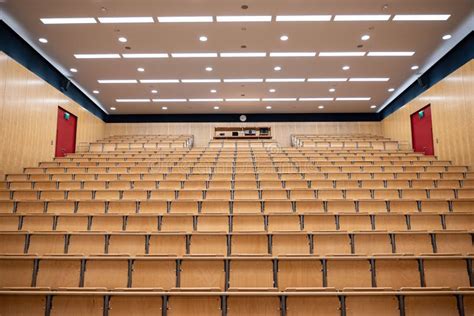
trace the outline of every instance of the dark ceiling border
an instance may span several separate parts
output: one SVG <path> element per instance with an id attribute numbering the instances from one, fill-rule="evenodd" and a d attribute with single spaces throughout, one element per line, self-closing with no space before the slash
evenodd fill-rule
<path id="1" fill-rule="evenodd" d="M 471 31 L 467 36 L 462 39 L 459 43 L 448 52 L 413 83 L 399 95 L 380 112 L 380 119 L 382 120 L 417 97 L 456 70 L 474 58 L 474 31 Z"/>
<path id="2" fill-rule="evenodd" d="M 86 95 L 79 89 L 66 77 L 32 47 L 18 34 L 2 20 L 0 20 L 0 50 L 41 78 L 58 90 L 76 102 L 81 106 L 86 109 L 101 120 L 105 121 L 107 114 L 101 109 Z"/>
<path id="3" fill-rule="evenodd" d="M 469 34 L 404 91 L 399 95 L 379 113 L 298 113 L 294 114 L 288 113 L 278 113 L 268 114 L 264 113 L 254 114 L 196 114 L 138 115 L 134 114 L 124 115 L 109 115 L 97 106 L 92 100 L 73 84 L 60 72 L 2 20 L 0 20 L 0 50 L 4 52 L 11 57 L 96 116 L 107 123 L 143 123 L 154 122 L 158 123 L 173 122 L 240 122 L 240 115 L 247 115 L 247 122 L 331 122 L 380 121 L 388 116 L 418 96 L 438 82 L 474 58 L 474 31 Z"/>

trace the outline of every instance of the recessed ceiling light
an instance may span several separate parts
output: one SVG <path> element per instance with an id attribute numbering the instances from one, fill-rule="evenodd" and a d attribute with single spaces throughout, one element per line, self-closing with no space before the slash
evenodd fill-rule
<path id="1" fill-rule="evenodd" d="M 377 105 L 371 105 L 370 108 L 372 108 L 372 109 L 377 107 L 375 106 Z"/>
<path id="2" fill-rule="evenodd" d="M 98 19 L 100 23 L 154 23 L 154 21 L 153 17 L 99 17 Z"/>
<path id="3" fill-rule="evenodd" d="M 159 92 L 156 90 L 151 90 L 151 93 L 156 94 Z"/>
<path id="4" fill-rule="evenodd" d="M 337 15 L 334 17 L 334 21 L 387 21 L 390 19 L 390 15 Z"/>
<path id="5" fill-rule="evenodd" d="M 264 82 L 304 82 L 305 80 L 305 78 L 268 78 L 264 80 L 266 81 Z"/>
<path id="6" fill-rule="evenodd" d="M 160 109 L 165 110 L 169 109 L 167 108 L 169 107 L 164 106 Z"/>
<path id="7" fill-rule="evenodd" d="M 366 34 L 367 35 L 363 35 L 361 38 L 361 40 L 366 41 L 370 39 L 370 36 Z"/>
<path id="8" fill-rule="evenodd" d="M 144 68 L 140 67 L 136 69 L 138 70 L 136 71 L 140 72 L 144 72 L 146 70 Z"/>
<path id="9" fill-rule="evenodd" d="M 94 95 L 95 94 L 99 94 L 100 92 L 97 90 L 93 90 Z"/>
<path id="10" fill-rule="evenodd" d="M 336 101 L 368 101 L 372 99 L 369 97 L 342 97 L 340 98 L 336 98 Z"/>
<path id="11" fill-rule="evenodd" d="M 347 81 L 347 78 L 308 78 L 307 82 L 343 82 Z"/>
<path id="12" fill-rule="evenodd" d="M 324 109 L 324 106 L 323 105 L 319 105 L 318 108 L 319 109 Z"/>
<path id="13" fill-rule="evenodd" d="M 210 92 L 213 93 L 217 93 L 217 90 L 213 89 L 211 89 Z"/>
<path id="14" fill-rule="evenodd" d="M 282 35 L 280 38 L 281 41 L 286 41 L 290 38 L 286 35 Z"/>
<path id="15" fill-rule="evenodd" d="M 170 56 L 166 53 L 146 53 L 144 54 L 123 54 L 121 55 L 125 58 L 167 58 Z"/>
<path id="16" fill-rule="evenodd" d="M 114 79 L 112 80 L 98 80 L 98 83 L 105 84 L 124 84 L 133 83 L 137 83 L 137 80 L 131 79 Z"/>
<path id="17" fill-rule="evenodd" d="M 276 91 L 276 89 L 269 89 L 270 94 L 271 93 L 275 93 Z"/>
<path id="18" fill-rule="evenodd" d="M 222 80 L 226 83 L 256 83 L 263 82 L 263 79 L 257 78 L 240 78 L 236 79 L 224 79 Z"/>
<path id="19" fill-rule="evenodd" d="M 93 18 L 91 17 L 84 17 L 82 18 L 42 18 L 40 19 L 43 24 L 94 24 L 98 22 Z"/>
<path id="20" fill-rule="evenodd" d="M 267 102 L 278 102 L 291 101 L 295 101 L 298 99 L 296 98 L 263 98 L 262 101 Z"/>
<path id="21" fill-rule="evenodd" d="M 219 107 L 218 106 L 214 106 L 213 109 L 215 110 L 219 110 Z"/>
<path id="22" fill-rule="evenodd" d="M 171 16 L 167 17 L 158 17 L 158 22 L 163 23 L 200 23 L 213 22 L 213 17 L 211 16 Z"/>
<path id="23" fill-rule="evenodd" d="M 119 54 L 74 54 L 74 57 L 77 59 L 114 59 L 121 58 Z"/>
<path id="24" fill-rule="evenodd" d="M 383 56 L 394 57 L 412 56 L 416 53 L 415 52 L 409 51 L 405 52 L 402 51 L 398 52 L 370 52 L 366 55 L 368 56 L 383 57 Z"/>
<path id="25" fill-rule="evenodd" d="M 412 70 L 416 70 L 419 69 L 419 66 L 417 65 L 415 65 L 411 67 Z"/>
<path id="26" fill-rule="evenodd" d="M 335 98 L 319 97 L 310 97 L 308 98 L 299 98 L 299 101 L 333 101 L 334 99 Z"/>
<path id="27" fill-rule="evenodd" d="M 126 43 L 128 41 L 127 38 L 123 37 L 119 37 L 118 40 L 119 42 Z"/>
<path id="28" fill-rule="evenodd" d="M 188 100 L 184 99 L 152 99 L 153 102 L 158 103 L 172 103 L 181 102 L 185 102 Z"/>
<path id="29" fill-rule="evenodd" d="M 349 70 L 350 68 L 350 66 L 346 65 L 347 66 L 343 66 L 342 69 L 345 70 Z"/>
<path id="30" fill-rule="evenodd" d="M 390 78 L 350 78 L 349 81 L 352 82 L 384 82 L 389 81 Z"/>
<path id="31" fill-rule="evenodd" d="M 145 103 L 150 102 L 150 99 L 116 99 L 116 102 L 121 103 Z"/>
<path id="32" fill-rule="evenodd" d="M 449 34 L 444 35 L 442 38 L 444 40 L 448 40 L 452 38 L 453 37 Z"/>
<path id="33" fill-rule="evenodd" d="M 181 82 L 184 83 L 220 83 L 221 81 L 221 79 L 181 79 Z"/>
<path id="34" fill-rule="evenodd" d="M 451 15 L 449 14 L 426 14 L 422 15 L 395 15 L 393 19 L 393 21 L 443 21 L 448 20 Z"/>
<path id="35" fill-rule="evenodd" d="M 271 22 L 272 16 L 217 16 L 216 18 L 217 22 Z"/>
<path id="36" fill-rule="evenodd" d="M 320 21 L 330 21 L 332 17 L 331 15 L 291 15 L 285 16 L 287 15 L 283 15 L 279 16 L 276 16 L 276 21 L 279 22 L 295 22 L 302 21 L 300 22 Z"/>
<path id="37" fill-rule="evenodd" d="M 201 42 L 205 42 L 209 39 L 205 36 L 200 36 L 199 39 Z"/>
<path id="38" fill-rule="evenodd" d="M 220 53 L 220 57 L 228 58 L 231 57 L 266 57 L 267 54 L 264 52 L 250 52 L 246 53 Z"/>
<path id="39" fill-rule="evenodd" d="M 394 88 L 390 88 L 389 87 L 388 92 L 392 92 L 396 90 Z"/>
<path id="40" fill-rule="evenodd" d="M 115 111 L 117 109 L 115 107 L 111 107 L 110 110 Z"/>
<path id="41" fill-rule="evenodd" d="M 319 55 L 321 57 L 360 57 L 365 55 L 365 52 L 320 52 Z"/>
<path id="42" fill-rule="evenodd" d="M 197 99 L 189 99 L 190 102 L 223 102 L 223 99 L 221 98 L 206 98 L 202 99 L 201 98 Z"/>
<path id="43" fill-rule="evenodd" d="M 178 83 L 180 82 L 179 79 L 144 79 L 140 80 L 140 83 Z"/>
<path id="44" fill-rule="evenodd" d="M 274 69 L 276 71 L 280 71 L 282 68 L 279 66 L 275 66 Z"/>
<path id="45" fill-rule="evenodd" d="M 330 88 L 329 91 L 330 92 L 332 93 L 336 91 L 336 89 L 334 88 Z"/>
<path id="46" fill-rule="evenodd" d="M 218 54 L 216 53 L 173 53 L 171 54 L 173 58 L 209 58 L 218 57 Z"/>
<path id="47" fill-rule="evenodd" d="M 227 102 L 257 102 L 261 100 L 258 98 L 229 98 L 224 100 Z"/>
<path id="48" fill-rule="evenodd" d="M 213 68 L 211 67 L 206 67 L 205 70 L 209 72 L 213 71 Z"/>
<path id="49" fill-rule="evenodd" d="M 270 57 L 312 57 L 316 56 L 316 52 L 271 52 L 270 55 Z"/>
<path id="50" fill-rule="evenodd" d="M 44 43 L 48 43 L 48 40 L 45 38 L 39 38 L 39 40 L 38 38 L 39 42 Z"/>
<path id="51" fill-rule="evenodd" d="M 270 110 L 271 108 L 272 110 L 272 106 L 266 106 L 266 109 Z"/>
<path id="52" fill-rule="evenodd" d="M 75 68 L 70 68 L 70 71 L 74 73 L 77 73 L 79 71 Z"/>

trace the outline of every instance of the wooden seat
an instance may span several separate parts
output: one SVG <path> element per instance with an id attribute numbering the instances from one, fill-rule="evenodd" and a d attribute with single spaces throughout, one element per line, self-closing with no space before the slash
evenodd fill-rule
<path id="1" fill-rule="evenodd" d="M 339 201 L 327 201 L 327 212 L 330 213 L 354 213 L 356 212 L 355 207 L 355 202 L 353 201 L 348 201 L 343 200 Z"/>
<path id="2" fill-rule="evenodd" d="M 53 217 L 51 216 L 24 216 L 23 219 L 22 226 L 22 230 L 27 231 L 52 231 L 53 227 Z"/>
<path id="3" fill-rule="evenodd" d="M 142 214 L 165 214 L 167 211 L 167 203 L 164 201 L 141 201 L 139 204 L 139 213 Z"/>
<path id="4" fill-rule="evenodd" d="M 310 213 L 324 213 L 324 205 L 322 201 L 318 201 L 314 200 L 316 201 L 296 201 L 296 211 L 299 213 L 305 214 Z"/>
<path id="5" fill-rule="evenodd" d="M 17 231 L 19 228 L 20 216 L 10 215 L 0 215 L 0 231 Z"/>
<path id="6" fill-rule="evenodd" d="M 209 201 L 207 200 L 202 202 L 202 204 L 201 213 L 206 214 L 230 214 L 230 205 L 228 201 Z M 230 192 L 229 190 L 229 194 L 230 196 Z"/>
<path id="7" fill-rule="evenodd" d="M 359 315 L 375 316 L 380 315 L 380 312 L 383 311 L 383 315 L 392 316 L 396 316 L 400 315 L 399 302 L 396 296 L 347 296 L 345 301 L 346 305 L 346 315 L 350 316 Z"/>
<path id="8" fill-rule="evenodd" d="M 75 259 L 69 260 L 61 259 L 57 260 L 51 259 L 45 259 L 39 261 L 37 278 L 36 283 L 36 287 L 48 287 L 53 289 L 64 288 L 72 288 L 80 286 L 81 268 L 81 259 Z"/>
<path id="9" fill-rule="evenodd" d="M 158 230 L 158 216 L 138 215 L 136 216 L 128 216 L 126 226 L 126 231 L 131 231 L 131 232 L 135 231 L 144 232 L 157 232 Z"/>
<path id="10" fill-rule="evenodd" d="M 64 254 L 65 248 L 65 234 L 32 234 L 30 237 L 30 241 L 27 253 L 32 254 L 37 254 L 41 255 L 50 254 Z"/>
<path id="11" fill-rule="evenodd" d="M 200 232 L 229 232 L 229 217 L 227 216 L 200 216 L 198 217 L 197 226 L 197 231 Z"/>
<path id="12" fill-rule="evenodd" d="M 300 231 L 300 226 L 301 228 L 299 216 L 293 215 L 273 215 L 268 217 L 268 231 L 272 232 L 277 231 Z"/>
<path id="13" fill-rule="evenodd" d="M 470 254 L 474 253 L 474 248 L 471 235 L 468 233 L 440 233 L 436 235 L 436 239 L 437 253 L 443 254 L 443 253 L 447 254 L 451 253 Z"/>
<path id="14" fill-rule="evenodd" d="M 425 213 L 430 212 L 441 213 L 445 213 L 449 212 L 449 206 L 448 201 L 431 201 L 423 200 L 425 201 L 421 201 L 421 211 Z"/>
<path id="15" fill-rule="evenodd" d="M 34 261 L 33 259 L 5 259 L 0 259 L 0 288 L 19 287 L 32 287 L 32 280 Z"/>
<path id="16" fill-rule="evenodd" d="M 199 190 L 200 191 L 191 191 L 181 190 L 180 192 L 179 190 L 178 200 L 190 200 L 195 201 L 204 199 L 203 198 L 203 191 Z"/>
<path id="17" fill-rule="evenodd" d="M 427 233 L 420 233 L 418 234 L 414 233 L 406 234 L 402 233 L 397 233 L 399 234 L 395 234 L 395 239 L 396 253 L 402 254 L 406 253 L 407 254 L 414 254 L 416 255 L 433 253 L 433 248 L 430 235 Z"/>
<path id="18" fill-rule="evenodd" d="M 193 218 L 189 216 L 176 216 L 168 215 L 162 217 L 161 227 L 161 231 L 166 232 L 188 232 L 193 231 Z"/>
<path id="19" fill-rule="evenodd" d="M 418 206 L 416 201 L 392 201 L 394 200 L 390 201 L 390 212 L 393 213 L 417 213 L 418 211 Z"/>
<path id="20" fill-rule="evenodd" d="M 42 295 L 0 295 L 0 315 L 44 315 L 46 308 L 46 296 Z"/>
<path id="21" fill-rule="evenodd" d="M 43 201 L 34 201 L 26 202 L 20 201 L 22 202 L 17 202 L 16 213 L 19 214 L 35 214 L 44 213 L 45 211 L 45 205 Z"/>
<path id="22" fill-rule="evenodd" d="M 374 217 L 375 219 L 375 229 L 377 230 L 400 231 L 408 230 L 406 216 L 401 214 L 378 214 Z"/>
<path id="23" fill-rule="evenodd" d="M 233 216 L 232 230 L 235 232 L 252 232 L 265 231 L 264 217 L 260 215 L 243 215 L 239 216 Z"/>
<path id="24" fill-rule="evenodd" d="M 413 214 L 415 215 L 410 215 L 410 222 L 411 230 L 439 230 L 443 229 L 442 227 L 442 223 L 441 216 L 439 215 Z"/>
<path id="25" fill-rule="evenodd" d="M 57 295 L 59 296 L 54 296 L 52 302 L 51 315 L 58 316 L 67 314 L 68 315 L 81 315 L 102 316 L 104 312 L 104 300 L 102 296 L 89 296 Z"/>
<path id="26" fill-rule="evenodd" d="M 288 200 L 287 191 L 282 189 L 276 190 L 278 189 L 274 189 L 272 190 L 262 190 L 262 199 L 265 200 Z"/>
<path id="27" fill-rule="evenodd" d="M 86 261 L 84 277 L 84 287 L 113 289 L 118 288 L 126 288 L 128 283 L 128 260 L 123 260 L 115 259 L 111 260 L 103 259 L 90 259 Z"/>
<path id="28" fill-rule="evenodd" d="M 93 201 L 79 201 L 78 206 L 77 213 L 84 214 L 104 214 L 105 212 L 105 202 Z"/>
<path id="29" fill-rule="evenodd" d="M 230 200 L 231 198 L 231 190 L 208 190 L 206 193 L 206 200 Z"/>
<path id="30" fill-rule="evenodd" d="M 392 246 L 389 234 L 381 234 L 371 233 L 367 234 L 363 233 L 354 234 L 354 245 L 355 253 L 358 254 L 372 255 L 375 254 L 388 254 L 392 253 Z"/>
<path id="31" fill-rule="evenodd" d="M 138 315 L 157 315 L 162 313 L 162 298 L 158 296 L 145 296 L 141 297 L 133 296 L 111 296 L 109 303 L 109 309 L 108 314 L 112 316 L 125 316 L 133 314 Z"/>
<path id="32" fill-rule="evenodd" d="M 335 235 L 329 234 L 318 234 L 313 236 L 314 248 L 314 254 L 323 256 L 333 254 L 350 254 L 351 252 L 350 239 L 348 235 L 344 234 L 339 234 Z"/>
<path id="33" fill-rule="evenodd" d="M 302 234 L 274 234 L 272 237 L 272 255 L 310 255 L 310 243 L 308 235 Z"/>
<path id="34" fill-rule="evenodd" d="M 105 236 L 101 234 L 72 234 L 69 239 L 68 250 L 68 254 L 82 254 L 86 255 L 97 254 L 103 254 L 105 251 Z"/>
<path id="35" fill-rule="evenodd" d="M 167 291 L 176 286 L 176 261 L 172 259 L 149 260 L 137 259 L 133 261 L 132 269 L 131 288 L 154 289 L 162 289 Z"/>
<path id="36" fill-rule="evenodd" d="M 269 248 L 268 239 L 267 235 L 256 235 L 240 234 L 232 235 L 231 242 L 231 253 L 234 255 L 244 255 L 249 254 L 254 255 L 258 254 L 261 255 L 265 255 L 269 254 Z"/>
<path id="37" fill-rule="evenodd" d="M 446 214 L 445 217 L 446 229 L 449 230 L 474 230 L 474 213 L 473 215 L 467 214 Z"/>
<path id="38" fill-rule="evenodd" d="M 331 214 L 321 214 L 319 215 L 304 215 L 303 219 L 304 221 L 304 231 L 311 231 L 315 232 L 320 231 L 336 231 L 336 216 Z"/>
<path id="39" fill-rule="evenodd" d="M 233 213 L 236 214 L 259 214 L 262 212 L 261 207 L 261 203 L 257 201 L 234 201 L 233 206 Z"/>
<path id="40" fill-rule="evenodd" d="M 369 215 L 365 215 L 359 214 L 355 215 L 349 214 L 343 214 L 339 215 L 339 229 L 341 230 L 352 231 L 367 231 L 372 230 L 372 228 L 371 219 Z"/>
<path id="41" fill-rule="evenodd" d="M 454 316 L 458 316 L 457 301 L 455 295 L 431 296 L 420 296 L 405 296 L 405 315 L 410 316 L 429 316 L 433 315 Z"/>
<path id="42" fill-rule="evenodd" d="M 118 201 L 111 201 L 110 203 L 109 201 L 108 213 L 113 214 L 133 214 L 137 213 L 137 206 L 136 202 Z"/>
<path id="43" fill-rule="evenodd" d="M 223 255 L 223 256 L 227 255 L 227 235 L 195 234 L 190 237 L 190 254 L 195 255 Z"/>
<path id="44" fill-rule="evenodd" d="M 50 214 L 73 214 L 75 210 L 75 203 L 71 201 L 52 201 L 47 203 L 47 213 Z"/>
<path id="45" fill-rule="evenodd" d="M 273 265 L 272 260 L 254 259 L 256 260 L 231 260 L 230 265 L 230 272 L 229 287 L 230 289 L 249 288 L 274 288 L 273 271 Z"/>
<path id="46" fill-rule="evenodd" d="M 414 259 L 398 259 L 395 258 L 391 259 L 375 259 L 376 281 L 377 287 L 384 287 L 391 288 L 395 290 L 398 290 L 405 287 L 407 288 L 412 287 L 421 287 L 421 282 L 418 261 Z"/>
<path id="47" fill-rule="evenodd" d="M 308 315 L 315 315 L 340 316 L 341 313 L 340 308 L 340 302 L 338 298 L 334 296 L 289 296 L 286 303 L 287 311 L 287 315 L 297 315 L 301 316 Z"/>
<path id="48" fill-rule="evenodd" d="M 171 296 L 168 301 L 167 311 L 167 315 L 172 316 L 202 315 L 217 316 L 222 315 L 220 298 L 216 296 Z"/>
<path id="49" fill-rule="evenodd" d="M 424 270 L 425 282 L 427 287 L 448 287 L 455 290 L 459 287 L 469 287 L 470 285 L 467 264 L 466 260 L 458 259 L 449 260 L 441 259 L 424 259 Z"/>
<path id="50" fill-rule="evenodd" d="M 244 296 L 232 296 L 228 298 L 227 303 L 228 308 L 227 315 L 231 316 L 242 315 L 261 315 L 276 316 L 280 315 L 280 301 L 278 297 L 266 297 Z"/>
<path id="51" fill-rule="evenodd" d="M 179 214 L 177 213 L 186 214 L 197 214 L 198 212 L 198 204 L 197 202 L 185 201 L 172 201 L 171 204 L 170 213 L 172 213 Z"/>
<path id="52" fill-rule="evenodd" d="M 370 261 L 368 260 L 339 260 L 331 259 L 327 261 L 327 287 L 333 287 L 339 290 L 356 287 L 363 288 L 372 287 Z"/>
<path id="53" fill-rule="evenodd" d="M 142 255 L 146 253 L 146 245 L 145 247 L 146 240 L 145 236 L 141 235 L 124 235 L 114 234 L 110 236 L 109 241 L 108 250 L 108 254 L 121 254 L 138 255 Z"/>
<path id="54" fill-rule="evenodd" d="M 180 286 L 183 288 L 218 288 L 223 292 L 225 289 L 225 266 L 223 260 L 183 260 L 181 263 Z"/>
<path id="55" fill-rule="evenodd" d="M 181 256 L 186 253 L 186 237 L 183 235 L 151 235 L 149 242 L 149 255 L 170 255 Z"/>
<path id="56" fill-rule="evenodd" d="M 164 201 L 171 201 L 175 199 L 175 190 L 171 189 L 159 189 L 161 190 L 157 190 L 151 191 L 149 198 L 149 200 Z"/>
<path id="57" fill-rule="evenodd" d="M 92 216 L 90 231 L 122 231 L 123 229 L 123 217 L 121 216 L 98 215 L 97 215 L 96 216 Z"/>

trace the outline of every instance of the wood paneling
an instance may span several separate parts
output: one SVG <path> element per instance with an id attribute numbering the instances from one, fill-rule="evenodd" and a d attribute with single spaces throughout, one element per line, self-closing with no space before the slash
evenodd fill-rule
<path id="1" fill-rule="evenodd" d="M 118 135 L 143 134 L 192 134 L 195 138 L 195 146 L 206 146 L 212 138 L 214 134 L 214 127 L 254 126 L 270 126 L 272 130 L 273 139 L 277 140 L 282 146 L 290 146 L 290 138 L 291 134 L 348 134 L 352 133 L 357 134 L 365 134 L 382 135 L 381 122 L 307 122 L 257 123 L 252 123 L 115 123 L 107 124 L 106 129 L 106 136 Z"/>
<path id="2" fill-rule="evenodd" d="M 404 143 L 411 148 L 412 144 L 410 120 L 410 114 L 415 112 L 431 103 L 435 155 L 444 160 L 451 160 L 456 164 L 474 166 L 474 142 L 473 138 L 474 132 L 474 61 L 470 61 L 447 77 L 382 121 L 383 135 Z"/>
<path id="3" fill-rule="evenodd" d="M 4 173 L 20 172 L 23 167 L 36 165 L 41 161 L 51 160 L 54 155 L 56 138 L 57 108 L 60 106 L 78 117 L 77 136 L 76 143 L 95 141 L 104 137 L 105 123 L 93 115 L 73 101 L 0 51 L 0 176 Z"/>

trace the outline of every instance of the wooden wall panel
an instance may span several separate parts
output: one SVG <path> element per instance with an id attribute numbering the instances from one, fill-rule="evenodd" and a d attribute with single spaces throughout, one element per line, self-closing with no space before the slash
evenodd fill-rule
<path id="1" fill-rule="evenodd" d="M 57 115 L 57 109 L 59 105 L 78 117 L 78 122 L 76 144 L 83 142 L 91 142 L 104 137 L 105 123 L 96 117 L 28 70 L 0 51 L 0 174 L 5 173 L 20 172 L 23 167 L 34 166 L 39 162 L 51 160 L 54 156 L 56 137 Z"/>
<path id="2" fill-rule="evenodd" d="M 455 163 L 474 167 L 474 97 L 474 61 L 470 61 L 447 77 L 382 121 L 383 135 L 406 144 L 411 148 L 412 147 L 410 115 L 427 105 L 431 104 L 435 153 L 440 159 L 451 160 Z"/>
<path id="3" fill-rule="evenodd" d="M 340 134 L 359 133 L 378 135 L 382 135 L 381 122 L 292 122 L 270 123 L 262 122 L 264 123 L 115 123 L 107 124 L 105 134 L 107 136 L 129 134 L 190 134 L 195 136 L 195 146 L 206 146 L 214 134 L 214 127 L 241 126 L 271 126 L 273 138 L 279 142 L 282 146 L 290 146 L 290 134 Z"/>

